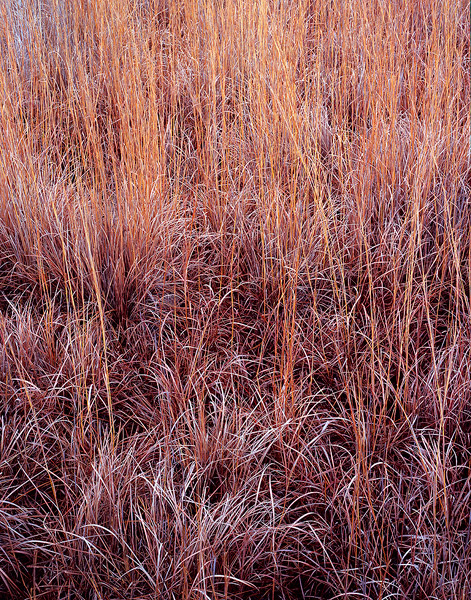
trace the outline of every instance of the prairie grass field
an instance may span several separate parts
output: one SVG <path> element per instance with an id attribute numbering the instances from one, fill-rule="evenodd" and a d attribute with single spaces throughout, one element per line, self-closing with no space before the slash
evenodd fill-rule
<path id="1" fill-rule="evenodd" d="M 0 600 L 466 600 L 471 598 L 471 330 L 470 13 L 468 0 L 0 0 Z"/>

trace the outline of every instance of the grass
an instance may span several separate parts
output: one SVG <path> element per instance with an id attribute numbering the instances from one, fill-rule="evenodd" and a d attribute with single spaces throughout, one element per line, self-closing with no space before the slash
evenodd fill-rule
<path id="1" fill-rule="evenodd" d="M 318 0 L 11 0 L 1 6 L 0 39 L 0 597 L 14 599 L 135 600 L 462 599 L 471 597 L 471 268 L 469 6 L 464 0 L 345 0 L 329 3 Z"/>

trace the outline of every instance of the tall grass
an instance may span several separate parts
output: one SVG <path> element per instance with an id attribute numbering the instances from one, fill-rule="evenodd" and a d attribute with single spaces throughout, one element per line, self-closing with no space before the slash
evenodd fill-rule
<path id="1" fill-rule="evenodd" d="M 0 8 L 0 597 L 22 599 L 253 599 L 465 599 L 471 597 L 471 267 L 469 9 L 466 0 L 298 0 L 7 0 Z"/>

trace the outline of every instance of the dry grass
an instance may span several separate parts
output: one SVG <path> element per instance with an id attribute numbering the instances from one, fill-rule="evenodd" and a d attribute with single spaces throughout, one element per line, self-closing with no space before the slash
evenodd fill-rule
<path id="1" fill-rule="evenodd" d="M 471 268 L 469 6 L 465 0 L 298 0 L 7 0 L 0 11 L 0 597 L 16 599 L 294 600 L 303 598 L 464 600 L 471 597 Z"/>

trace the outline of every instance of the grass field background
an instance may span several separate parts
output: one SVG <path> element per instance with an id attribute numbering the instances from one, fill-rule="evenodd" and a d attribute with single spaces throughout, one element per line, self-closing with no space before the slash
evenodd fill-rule
<path id="1" fill-rule="evenodd" d="M 305 598 L 359 600 L 465 600 L 471 597 L 471 342 L 470 62 L 469 5 L 466 0 L 5 0 L 0 9 L 0 598 L 42 600 L 295 600 Z"/>

